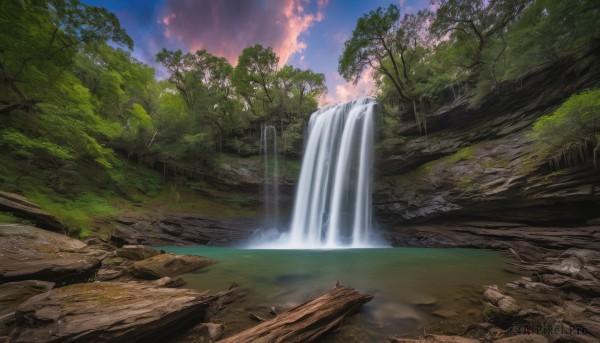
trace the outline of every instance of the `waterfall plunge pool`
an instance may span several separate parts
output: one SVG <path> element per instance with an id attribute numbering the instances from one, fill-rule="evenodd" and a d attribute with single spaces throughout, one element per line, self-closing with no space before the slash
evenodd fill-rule
<path id="1" fill-rule="evenodd" d="M 251 319 L 248 312 L 256 313 L 265 318 L 271 318 L 267 310 L 272 306 L 282 311 L 326 292 L 337 282 L 375 296 L 373 300 L 363 306 L 362 311 L 346 322 L 339 331 L 327 335 L 319 342 L 382 342 L 392 334 L 419 336 L 423 331 L 440 333 L 459 334 L 464 331 L 463 325 L 478 321 L 482 314 L 481 294 L 485 285 L 502 285 L 517 278 L 518 270 L 508 263 L 508 258 L 497 251 L 473 249 L 399 248 L 320 250 L 255 250 L 208 247 L 160 247 L 172 253 L 199 255 L 214 259 L 216 263 L 195 272 L 183 275 L 188 288 L 214 293 L 227 289 L 235 281 L 247 294 L 241 301 L 231 305 L 219 318 L 226 326 L 226 336 L 258 324 Z"/>

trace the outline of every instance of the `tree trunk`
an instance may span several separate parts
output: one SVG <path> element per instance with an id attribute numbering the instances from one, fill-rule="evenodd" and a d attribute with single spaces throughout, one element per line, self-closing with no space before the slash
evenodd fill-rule
<path id="1" fill-rule="evenodd" d="M 260 343 L 282 342 L 289 343 L 312 342 L 328 331 L 340 326 L 345 319 L 359 310 L 362 305 L 371 300 L 373 296 L 360 293 L 352 288 L 336 285 L 332 290 L 314 299 L 308 301 L 254 327 L 220 341 L 219 343 L 251 342 Z"/>

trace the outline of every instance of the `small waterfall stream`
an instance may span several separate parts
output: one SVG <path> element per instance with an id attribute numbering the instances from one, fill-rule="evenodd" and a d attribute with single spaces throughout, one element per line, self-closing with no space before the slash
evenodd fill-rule
<path id="1" fill-rule="evenodd" d="M 261 133 L 261 153 L 264 166 L 263 177 L 263 198 L 264 206 L 265 224 L 271 227 L 277 224 L 279 219 L 279 174 L 278 157 L 277 134 L 277 129 L 273 125 L 263 126 Z"/>

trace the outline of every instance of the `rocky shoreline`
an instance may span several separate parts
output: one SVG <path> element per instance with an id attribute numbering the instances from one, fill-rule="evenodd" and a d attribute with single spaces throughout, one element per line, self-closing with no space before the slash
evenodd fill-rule
<path id="1" fill-rule="evenodd" d="M 578 227 L 534 227 L 517 223 L 483 222 L 473 221 L 404 226 L 389 230 L 390 240 L 394 246 L 453 248 L 457 247 L 491 249 L 504 251 L 523 271 L 525 275 L 506 285 L 491 285 L 482 291 L 483 313 L 486 323 L 465 323 L 465 331 L 462 337 L 431 335 L 425 335 L 419 339 L 409 338 L 394 338 L 391 342 L 489 342 L 598 342 L 600 338 L 600 224 Z"/>
<path id="2" fill-rule="evenodd" d="M 220 237 L 213 244 L 220 242 L 236 243 L 251 235 L 248 223 L 239 222 L 228 231 L 211 231 L 212 219 L 174 216 L 156 221 L 142 220 L 143 226 L 133 218 L 118 218 L 114 234 L 108 242 L 95 237 L 84 243 L 60 234 L 28 226 L 15 224 L 0 224 L 0 235 L 0 342 L 105 341 L 122 342 L 148 338 L 173 340 L 177 331 L 181 341 L 215 342 L 223 333 L 223 323 L 210 323 L 218 311 L 241 296 L 234 288 L 211 296 L 182 288 L 186 284 L 178 275 L 206 266 L 213 261 L 197 256 L 172 255 L 137 243 L 149 243 L 134 236 L 133 240 L 124 239 L 123 226 L 139 236 L 152 237 L 154 243 L 186 245 L 199 244 L 196 240 L 185 240 L 188 236 Z M 482 291 L 482 311 L 485 322 L 464 323 L 465 332 L 462 336 L 424 335 L 420 337 L 392 337 L 389 342 L 493 342 L 594 342 L 600 340 L 600 225 L 576 227 L 535 227 L 514 223 L 470 221 L 404 226 L 389 229 L 388 234 L 393 246 L 450 248 L 457 247 L 503 250 L 523 271 L 525 275 L 506 285 L 491 285 Z M 184 229 L 175 242 L 168 240 L 161 241 L 159 236 L 175 230 L 163 230 L 168 225 Z M 146 231 L 134 229 L 144 227 Z"/>

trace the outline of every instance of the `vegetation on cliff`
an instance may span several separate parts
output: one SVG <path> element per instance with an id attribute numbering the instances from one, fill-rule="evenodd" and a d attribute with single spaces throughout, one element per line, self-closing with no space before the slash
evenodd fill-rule
<path id="1" fill-rule="evenodd" d="M 540 142 L 541 148 L 550 151 L 554 168 L 568 167 L 588 164 L 591 160 L 595 168 L 598 164 L 597 160 L 600 155 L 600 90 L 595 90 L 573 95 L 567 100 L 553 113 L 539 118 L 534 125 L 532 135 Z"/>

